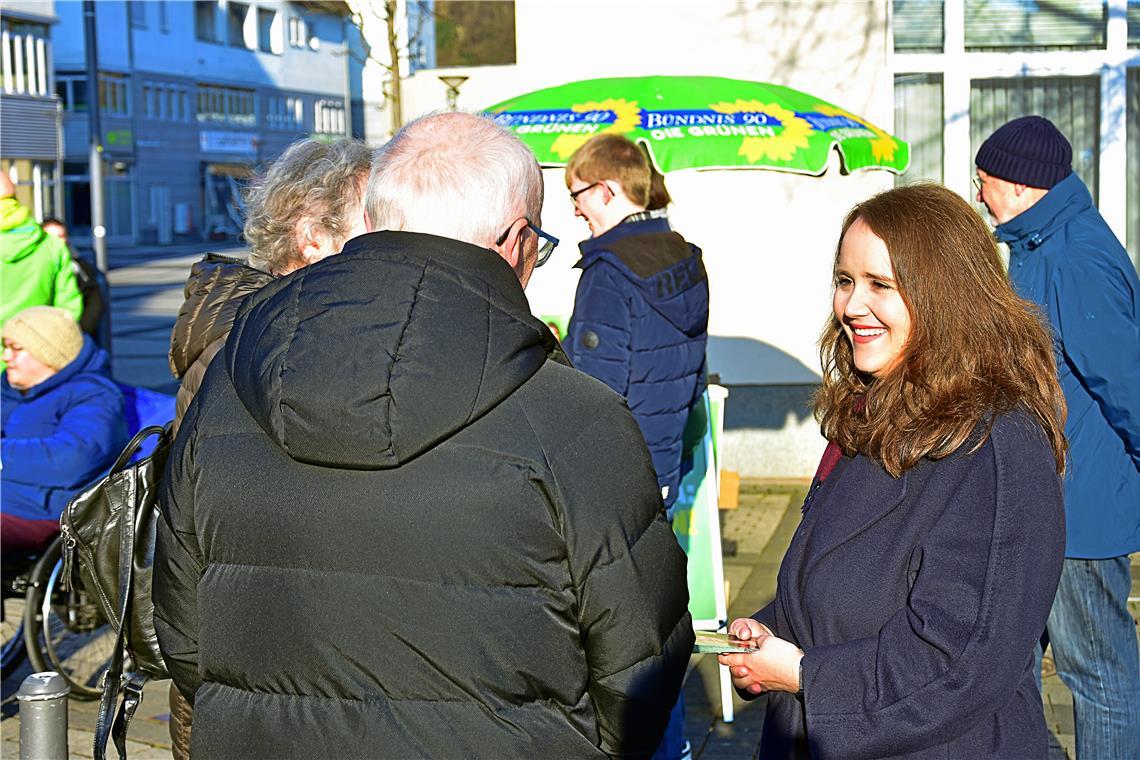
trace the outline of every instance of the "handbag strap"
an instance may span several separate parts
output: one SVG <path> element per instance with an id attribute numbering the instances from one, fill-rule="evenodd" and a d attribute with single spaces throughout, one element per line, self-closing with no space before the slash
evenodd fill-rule
<path id="1" fill-rule="evenodd" d="M 123 664 L 123 651 L 125 646 L 124 625 L 116 637 L 115 647 L 111 663 L 103 675 L 102 689 L 93 742 L 93 752 L 94 760 L 106 760 L 106 750 L 110 737 L 115 706 L 120 687 Z"/>
<path id="2" fill-rule="evenodd" d="M 110 472 L 116 472 L 123 468 L 131 459 L 141 446 L 145 439 L 152 435 L 163 435 L 165 428 L 155 425 L 151 425 L 143 428 L 136 433 L 124 448 L 111 468 Z"/>
<path id="3" fill-rule="evenodd" d="M 140 671 L 134 671 L 129 674 L 123 686 L 123 697 L 112 730 L 112 738 L 121 759 L 126 760 L 127 755 L 126 744 L 127 730 L 132 719 L 143 698 L 143 688 L 150 676 Z"/>
<path id="4" fill-rule="evenodd" d="M 124 518 L 120 527 L 119 586 L 119 626 L 111 663 L 105 673 L 94 739 L 94 760 L 105 760 L 108 740 L 114 726 L 115 730 L 115 744 L 121 760 L 126 760 L 125 725 L 121 730 L 114 724 L 113 717 L 116 699 L 121 688 L 126 640 L 131 604 L 130 591 L 133 579 L 133 560 L 139 495 L 137 470 L 128 469 L 130 479 L 128 493 L 124 506 Z M 152 427 L 139 432 L 124 451 L 124 455 L 133 449 L 143 434 L 155 429 L 161 433 L 162 428 Z"/>

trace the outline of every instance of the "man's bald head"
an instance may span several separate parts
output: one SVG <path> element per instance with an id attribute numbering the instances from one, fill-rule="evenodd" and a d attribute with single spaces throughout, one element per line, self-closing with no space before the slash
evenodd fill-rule
<path id="1" fill-rule="evenodd" d="M 524 215 L 538 225 L 543 201 L 543 178 L 532 152 L 516 136 L 482 116 L 458 112 L 427 115 L 408 124 L 375 153 L 364 204 L 373 228 L 428 233 L 467 242 L 482 247 L 491 247 L 507 227 Z"/>

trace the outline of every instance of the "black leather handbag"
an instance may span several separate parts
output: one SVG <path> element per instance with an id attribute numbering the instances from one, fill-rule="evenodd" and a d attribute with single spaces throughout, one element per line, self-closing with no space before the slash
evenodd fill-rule
<path id="1" fill-rule="evenodd" d="M 97 600 L 103 615 L 118 635 L 111 663 L 103 677 L 103 690 L 96 729 L 94 753 L 97 760 L 105 758 L 108 738 L 112 735 L 120 757 L 126 758 L 126 731 L 142 696 L 142 687 L 150 678 L 169 678 L 159 647 L 154 627 L 151 588 L 156 529 L 156 505 L 158 489 L 173 438 L 170 423 L 164 427 L 152 426 L 142 429 L 131 439 L 107 475 L 72 498 L 60 519 L 63 542 L 63 577 L 68 580 L 78 577 L 87 593 Z M 158 436 L 153 450 L 140 458 L 136 457 L 151 436 Z M 117 715 L 111 722 L 119 692 L 124 696 Z"/>

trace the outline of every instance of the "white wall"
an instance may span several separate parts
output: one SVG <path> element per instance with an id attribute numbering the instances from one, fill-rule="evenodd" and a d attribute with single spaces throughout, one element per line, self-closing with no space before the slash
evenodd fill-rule
<path id="1" fill-rule="evenodd" d="M 517 0 L 516 11 L 517 65 L 422 71 L 404 81 L 404 118 L 445 107 L 445 89 L 437 76 L 443 72 L 468 74 L 457 101 L 461 110 L 480 110 L 527 91 L 590 77 L 660 74 L 714 75 L 774 82 L 812 93 L 889 129 L 892 123 L 893 81 L 886 67 L 886 0 L 756 2 L 748 4 L 729 0 L 638 2 L 634 0 Z M 830 307 L 830 269 L 840 222 L 851 205 L 892 184 L 892 176 L 882 171 L 841 177 L 834 156 L 830 169 L 819 178 L 764 171 L 672 173 L 666 180 L 675 202 L 669 213 L 676 229 L 703 249 L 711 287 L 709 367 L 727 385 L 803 385 L 819 381 L 819 362 L 815 342 Z M 589 234 L 583 222 L 574 219 L 560 170 L 545 170 L 547 193 L 542 226 L 563 241 L 550 263 L 536 273 L 527 292 L 536 313 L 569 313 L 573 306 L 578 242 Z M 728 433 L 727 446 L 747 446 L 747 452 L 729 452 L 729 461 L 750 475 L 810 476 L 823 445 L 811 416 L 790 411 L 782 428 Z"/>
<path id="2" fill-rule="evenodd" d="M 518 66 L 455 69 L 471 77 L 460 89 L 459 107 L 476 111 L 523 92 L 581 78 L 646 74 L 702 74 L 771 81 L 804 90 L 889 127 L 893 105 L 892 81 L 885 68 L 885 6 L 883 2 L 757 2 L 747 9 L 742 3 L 715 0 L 699 3 L 576 0 L 520 0 L 516 4 Z M 778 349 L 790 358 L 773 362 L 766 347 L 750 350 L 745 342 L 711 342 L 710 367 L 725 383 L 786 384 L 818 381 L 818 360 L 814 343 L 829 307 L 831 259 L 841 218 L 854 203 L 891 184 L 891 175 L 881 171 L 841 177 L 834 164 L 820 179 L 765 171 L 672 173 L 667 182 L 676 202 L 670 212 L 676 229 L 704 249 L 712 294 L 710 334 L 725 338 L 743 338 Z M 573 303 L 575 244 L 588 234 L 584 223 L 574 219 L 560 170 L 546 170 L 547 198 L 542 226 L 564 241 L 553 260 L 535 276 L 529 295 L 537 312 L 569 312 Z M 411 76 L 404 84 L 405 118 L 444 107 L 445 90 L 436 70 Z"/>

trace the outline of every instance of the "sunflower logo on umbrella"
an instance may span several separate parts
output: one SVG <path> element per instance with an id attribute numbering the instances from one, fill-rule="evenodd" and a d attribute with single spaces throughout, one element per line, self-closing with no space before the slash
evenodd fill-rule
<path id="1" fill-rule="evenodd" d="M 601 101 L 576 104 L 571 106 L 571 111 L 578 113 L 609 111 L 615 115 L 615 120 L 611 125 L 595 134 L 612 133 L 625 134 L 631 132 L 638 126 L 640 118 L 640 109 L 637 102 L 620 99 L 608 99 Z M 551 152 L 564 160 L 568 160 L 573 153 L 593 136 L 593 134 L 562 134 L 555 139 L 550 148 Z"/>
<path id="2" fill-rule="evenodd" d="M 792 160 L 798 150 L 807 149 L 812 128 L 808 122 L 791 111 L 774 104 L 767 104 L 754 100 L 737 100 L 733 103 L 723 102 L 709 105 L 712 110 L 722 114 L 743 113 L 759 113 L 773 118 L 784 127 L 772 136 L 744 137 L 737 153 L 753 164 L 763 159 L 780 162 Z"/>

